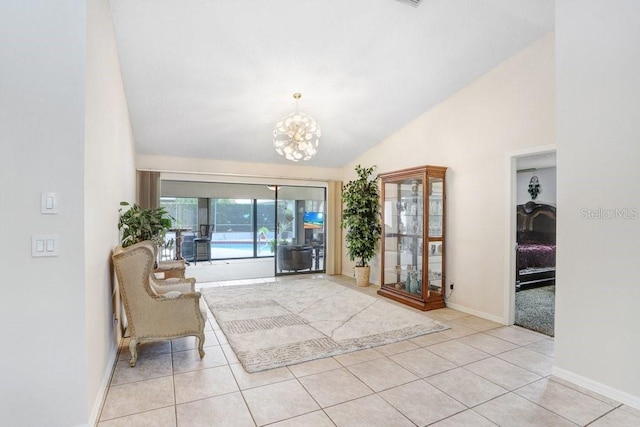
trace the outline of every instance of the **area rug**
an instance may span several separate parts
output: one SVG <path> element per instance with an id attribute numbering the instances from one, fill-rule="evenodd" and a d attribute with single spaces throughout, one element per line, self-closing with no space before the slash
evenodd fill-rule
<path id="1" fill-rule="evenodd" d="M 515 324 L 519 326 L 545 334 L 550 336 L 554 336 L 555 298 L 555 285 L 541 287 L 523 290 L 516 293 L 515 312 Z"/>
<path id="2" fill-rule="evenodd" d="M 448 329 L 449 327 L 428 317 L 422 313 L 387 302 L 383 298 L 371 296 L 325 279 L 311 278 L 249 285 L 205 288 L 201 291 L 212 313 L 246 371 L 251 373 L 378 346 Z"/>

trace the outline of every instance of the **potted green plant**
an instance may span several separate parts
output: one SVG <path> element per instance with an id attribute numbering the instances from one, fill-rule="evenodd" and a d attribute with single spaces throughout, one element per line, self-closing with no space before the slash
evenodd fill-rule
<path id="1" fill-rule="evenodd" d="M 267 235 L 269 232 L 269 231 L 268 227 L 264 226 L 263 226 L 258 229 L 259 240 L 260 239 L 261 241 L 267 239 Z"/>
<path id="2" fill-rule="evenodd" d="M 290 210 L 286 209 L 280 218 L 282 218 L 277 225 L 277 231 L 280 238 L 287 240 L 291 235 L 292 228 L 293 224 L 293 215 Z"/>
<path id="3" fill-rule="evenodd" d="M 169 228 L 171 227 L 173 218 L 169 215 L 164 207 L 152 209 L 144 209 L 136 204 L 130 204 L 124 201 L 120 203 L 118 228 L 121 233 L 121 246 L 126 247 L 147 240 L 151 240 L 160 248 L 164 243 L 164 238 Z M 123 211 L 124 207 L 129 208 Z"/>
<path id="4" fill-rule="evenodd" d="M 283 239 L 279 239 L 277 242 L 275 238 L 268 241 L 269 246 L 271 254 L 276 252 L 276 247 L 278 246 L 282 246 L 290 244 L 287 240 Z"/>
<path id="5" fill-rule="evenodd" d="M 375 256 L 381 234 L 380 201 L 380 194 L 377 175 L 373 176 L 375 166 L 367 168 L 357 165 L 355 169 L 358 178 L 348 182 L 343 188 L 342 194 L 343 210 L 341 222 L 341 227 L 346 230 L 346 242 L 349 259 L 356 262 L 355 271 L 357 286 L 369 286 L 370 268 L 368 262 Z"/>

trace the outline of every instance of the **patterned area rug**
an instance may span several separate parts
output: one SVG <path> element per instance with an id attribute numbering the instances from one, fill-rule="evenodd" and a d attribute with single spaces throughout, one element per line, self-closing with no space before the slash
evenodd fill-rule
<path id="1" fill-rule="evenodd" d="M 430 318 L 424 314 L 351 289 L 345 286 L 323 279 L 303 279 L 251 285 L 204 288 L 201 291 L 209 307 L 236 354 L 247 372 L 256 372 L 387 344 L 422 335 L 449 329 L 449 327 Z"/>

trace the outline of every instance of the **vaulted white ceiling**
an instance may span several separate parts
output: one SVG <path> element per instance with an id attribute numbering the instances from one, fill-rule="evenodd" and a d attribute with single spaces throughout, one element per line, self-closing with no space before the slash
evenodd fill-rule
<path id="1" fill-rule="evenodd" d="M 422 0 L 417 8 L 398 0 L 110 0 L 123 78 L 138 153 L 144 154 L 274 163 L 290 163 L 275 152 L 272 143 L 273 124 L 296 108 L 293 93 L 302 92 L 299 109 L 315 118 L 323 131 L 318 154 L 304 165 L 339 168 L 554 28 L 554 0 Z"/>

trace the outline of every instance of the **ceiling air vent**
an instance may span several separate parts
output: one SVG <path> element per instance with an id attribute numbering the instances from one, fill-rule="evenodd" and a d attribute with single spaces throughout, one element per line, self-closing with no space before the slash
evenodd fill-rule
<path id="1" fill-rule="evenodd" d="M 398 1 L 407 4 L 411 5 L 414 7 L 418 7 L 420 3 L 423 0 L 396 0 Z"/>

